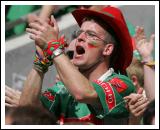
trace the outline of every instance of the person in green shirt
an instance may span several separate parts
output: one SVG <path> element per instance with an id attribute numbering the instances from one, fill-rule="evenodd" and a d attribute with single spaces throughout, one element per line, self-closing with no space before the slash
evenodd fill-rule
<path id="1" fill-rule="evenodd" d="M 100 11 L 94 11 L 86 9 L 79 9 L 72 12 L 73 15 L 77 22 L 80 26 L 80 30 L 77 31 L 77 36 L 75 48 L 75 53 L 73 59 L 73 65 L 64 53 L 64 42 L 60 39 L 58 39 L 59 29 L 54 17 L 52 15 L 50 22 L 47 22 L 38 18 L 35 23 L 30 23 L 27 32 L 31 33 L 30 38 L 36 41 L 36 46 L 43 50 L 45 59 L 37 51 L 33 69 L 32 69 L 27 78 L 20 100 L 20 105 L 34 104 L 41 103 L 51 112 L 53 112 L 59 119 L 59 124 L 63 124 L 66 122 L 87 122 L 93 124 L 128 124 L 128 118 L 129 114 L 125 101 L 123 97 L 135 92 L 135 88 L 129 78 L 124 75 L 126 69 L 129 65 L 131 63 L 133 51 L 131 40 L 125 21 L 121 12 L 118 8 L 108 6 Z M 47 70 L 47 67 L 52 64 L 49 62 L 53 62 L 60 77 L 61 82 L 57 82 L 53 87 L 48 89 L 40 96 L 44 75 Z M 75 66 L 76 66 L 80 69 L 78 70 Z"/>

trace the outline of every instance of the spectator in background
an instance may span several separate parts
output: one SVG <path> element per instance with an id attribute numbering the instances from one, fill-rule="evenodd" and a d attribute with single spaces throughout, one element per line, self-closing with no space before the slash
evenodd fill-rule
<path id="1" fill-rule="evenodd" d="M 152 34 L 150 38 L 150 41 L 148 42 L 145 35 L 144 30 L 142 27 L 137 26 L 136 28 L 135 41 L 136 42 L 135 44 L 136 48 L 140 54 L 142 59 L 141 64 L 143 65 L 144 79 L 144 88 L 146 95 L 147 98 L 141 98 L 144 97 L 140 94 L 137 96 L 134 95 L 136 94 L 132 94 L 124 98 L 124 99 L 128 100 L 128 102 L 129 108 L 131 112 L 134 116 L 138 118 L 137 120 L 136 123 L 140 121 L 143 116 L 145 110 L 146 110 L 148 103 L 155 99 L 155 76 L 154 65 L 155 65 L 153 60 L 152 53 L 154 44 L 154 35 Z M 133 82 L 136 86 L 137 81 L 135 77 L 134 78 Z M 130 75 L 131 73 L 130 71 L 136 71 L 134 70 L 130 70 L 130 68 L 128 68 Z M 142 93 L 138 90 L 137 91 L 138 93 Z M 133 65 L 129 66 L 131 67 Z M 136 120 L 131 120 L 134 121 Z M 133 121 L 132 124 L 134 123 Z M 141 89 L 140 91 L 142 91 Z M 131 78 L 132 80 L 132 77 Z"/>
<path id="2" fill-rule="evenodd" d="M 146 94 L 146 95 L 150 101 L 151 101 L 155 99 L 155 73 L 154 68 L 155 64 L 153 58 L 152 53 L 154 46 L 154 35 L 153 33 L 150 37 L 150 39 L 148 42 L 146 37 L 145 35 L 144 28 L 142 27 L 137 26 L 136 29 L 136 33 L 135 37 L 136 47 L 142 58 L 142 60 L 144 71 L 144 87 Z"/>
<path id="3" fill-rule="evenodd" d="M 131 80 L 132 80 L 134 85 L 136 88 L 136 92 L 139 93 L 137 92 L 143 90 L 144 86 L 144 74 L 143 65 L 140 60 L 139 60 L 135 57 L 133 57 L 132 62 L 128 68 L 127 69 L 127 74 Z M 144 95 L 145 97 L 145 91 L 143 91 Z"/>
<path id="4" fill-rule="evenodd" d="M 20 106 L 13 108 L 6 108 L 7 110 L 6 109 L 5 124 L 8 125 L 55 125 L 57 124 L 57 120 L 53 114 L 52 112 L 52 114 L 47 111 L 43 108 L 40 107 L 36 105 L 32 106 Z"/>

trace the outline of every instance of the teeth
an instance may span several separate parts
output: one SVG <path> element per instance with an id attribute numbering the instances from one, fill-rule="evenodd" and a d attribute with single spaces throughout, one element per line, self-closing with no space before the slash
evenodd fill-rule
<path id="1" fill-rule="evenodd" d="M 76 49 L 77 54 L 84 54 L 85 53 L 85 49 L 81 46 L 77 46 Z"/>

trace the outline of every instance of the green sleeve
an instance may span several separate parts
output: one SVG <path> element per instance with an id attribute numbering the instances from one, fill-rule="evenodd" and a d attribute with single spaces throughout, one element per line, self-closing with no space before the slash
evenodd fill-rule
<path id="1" fill-rule="evenodd" d="M 55 115 L 58 115 L 60 112 L 60 108 L 59 110 L 60 106 L 60 96 L 61 86 L 64 85 L 60 82 L 58 83 L 56 83 L 53 87 L 49 88 L 46 89 L 42 94 L 40 98 L 41 101 L 45 108 L 49 110 L 51 112 L 55 113 Z"/>

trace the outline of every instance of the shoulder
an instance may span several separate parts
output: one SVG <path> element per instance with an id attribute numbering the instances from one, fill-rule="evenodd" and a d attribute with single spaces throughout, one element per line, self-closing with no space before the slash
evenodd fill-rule
<path id="1" fill-rule="evenodd" d="M 108 91 L 109 87 L 111 89 L 114 89 L 115 90 L 123 96 L 129 95 L 131 93 L 135 92 L 135 88 L 132 82 L 127 76 L 119 74 L 113 73 L 112 75 L 108 77 L 103 81 L 99 80 L 95 80 L 94 83 L 102 87 L 103 89 Z"/>
<path id="2" fill-rule="evenodd" d="M 132 82 L 127 76 L 115 73 L 113 75 L 109 77 L 106 81 L 110 84 L 113 86 L 111 87 L 113 87 L 119 92 L 117 93 L 121 93 L 125 92 L 126 94 L 127 96 L 127 94 L 135 92 L 135 87 Z"/>

